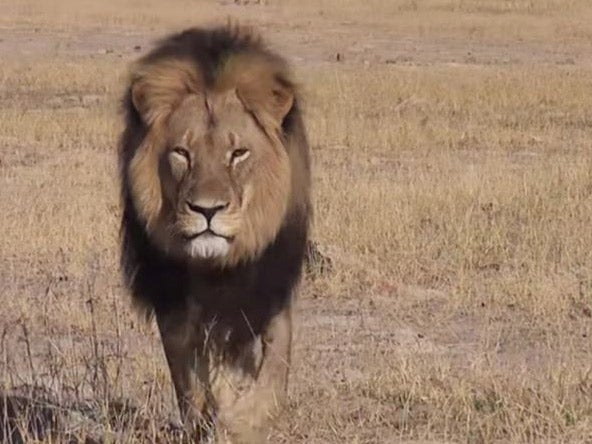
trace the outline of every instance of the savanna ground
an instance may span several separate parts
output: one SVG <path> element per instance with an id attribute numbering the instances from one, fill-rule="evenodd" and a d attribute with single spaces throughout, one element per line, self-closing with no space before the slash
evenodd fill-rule
<path id="1" fill-rule="evenodd" d="M 256 26 L 273 46 L 291 59 L 304 89 L 306 116 L 314 159 L 315 239 L 332 265 L 328 273 L 314 270 L 305 277 L 297 308 L 297 329 L 288 408 L 269 440 L 276 443 L 515 442 L 592 442 L 592 149 L 592 4 L 586 0 L 387 0 L 147 1 L 0 0 L 0 363 L 1 411 L 21 425 L 19 433 L 0 426 L 0 441 L 31 442 L 35 436 L 45 442 L 174 442 L 176 413 L 168 372 L 154 325 L 145 325 L 131 310 L 119 276 L 117 257 L 119 207 L 116 162 L 116 139 L 121 127 L 117 106 L 124 87 L 128 63 L 146 51 L 157 37 L 183 27 L 225 21 L 228 16 Z"/>

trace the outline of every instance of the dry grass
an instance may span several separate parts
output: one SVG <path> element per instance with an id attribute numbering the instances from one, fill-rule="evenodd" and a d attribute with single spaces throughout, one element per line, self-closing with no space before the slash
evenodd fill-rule
<path id="1" fill-rule="evenodd" d="M 134 1 L 108 5 L 61 0 L 55 4 L 24 1 L 0 2 L 4 63 L 0 65 L 0 232 L 0 274 L 2 313 L 0 320 L 0 384 L 6 392 L 39 402 L 28 406 L 37 423 L 58 423 L 63 435 L 43 438 L 45 442 L 90 438 L 133 443 L 175 440 L 169 421 L 176 415 L 167 371 L 154 327 L 143 325 L 129 308 L 117 266 L 118 203 L 115 146 L 119 125 L 117 109 L 128 62 L 138 54 L 126 47 L 150 40 L 164 30 L 231 15 L 259 25 L 297 60 L 297 70 L 306 92 L 306 117 L 314 152 L 316 221 L 314 235 L 335 266 L 331 274 L 307 277 L 303 286 L 289 413 L 282 417 L 271 442 L 336 443 L 439 442 L 588 442 L 592 439 L 589 335 L 592 315 L 592 155 L 588 138 L 592 119 L 591 75 L 589 59 L 591 7 L 584 0 L 404 0 L 268 2 L 244 5 L 177 0 L 170 8 L 149 0 L 138 15 Z M 20 405 L 16 397 L 0 403 L 3 412 Z M 335 62 L 335 50 L 345 55 L 342 63 Z M 31 421 L 29 434 L 43 427 Z"/>
<path id="2" fill-rule="evenodd" d="M 474 39 L 484 38 L 503 41 L 527 41 L 536 42 L 552 40 L 562 43 L 591 42 L 592 32 L 588 25 L 592 17 L 592 11 L 587 0 L 371 0 L 364 1 L 354 0 L 219 0 L 215 2 L 207 0 L 176 0 L 164 9 L 160 0 L 144 0 L 140 5 L 133 1 L 116 2 L 112 0 L 100 3 L 90 0 L 60 0 L 56 2 L 41 2 L 33 0 L 0 0 L 0 7 L 5 12 L 0 19 L 0 25 L 9 28 L 59 31 L 108 29 L 122 31 L 175 29 L 229 17 L 265 26 L 272 26 L 280 20 L 291 29 L 307 28 L 312 24 L 324 28 L 345 25 L 352 27 L 363 25 L 408 37 L 460 37 Z"/>

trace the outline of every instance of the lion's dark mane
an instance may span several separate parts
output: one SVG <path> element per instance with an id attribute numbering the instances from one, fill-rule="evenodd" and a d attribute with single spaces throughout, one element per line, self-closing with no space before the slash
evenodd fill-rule
<path id="1" fill-rule="evenodd" d="M 293 290 L 299 280 L 307 239 L 310 204 L 290 209 L 276 238 L 257 259 L 227 269 L 199 268 L 167 256 L 153 245 L 135 210 L 130 191 L 128 165 L 148 131 L 132 103 L 129 89 L 123 101 L 125 116 L 125 129 L 120 140 L 119 161 L 123 210 L 121 229 L 121 262 L 125 282 L 131 291 L 135 302 L 144 309 L 147 315 L 187 310 L 189 304 L 198 304 L 208 318 L 233 327 L 233 334 L 238 342 L 263 332 L 273 316 L 290 303 Z M 157 61 L 163 58 L 175 58 L 192 61 L 200 67 L 206 82 L 212 82 L 217 69 L 226 57 L 234 53 L 253 52 L 280 60 L 278 56 L 270 52 L 253 35 L 225 27 L 211 30 L 191 29 L 164 39 L 144 60 Z M 287 150 L 295 149 L 304 160 L 308 174 L 308 146 L 299 106 L 296 99 L 292 108 L 284 120 L 282 126 Z"/>

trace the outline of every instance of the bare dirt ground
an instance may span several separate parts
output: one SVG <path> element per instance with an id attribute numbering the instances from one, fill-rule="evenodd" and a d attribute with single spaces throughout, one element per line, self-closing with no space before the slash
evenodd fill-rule
<path id="1" fill-rule="evenodd" d="M 269 442 L 289 443 L 502 442 L 592 442 L 592 393 L 590 336 L 592 324 L 592 156 L 589 144 L 592 124 L 592 8 L 584 1 L 403 1 L 237 2 L 147 1 L 145 5 L 109 1 L 102 5 L 61 0 L 50 6 L 26 1 L 0 3 L 0 114 L 0 383 L 4 393 L 0 407 L 10 419 L 0 428 L 0 440 L 58 442 L 174 442 L 176 414 L 168 373 L 155 329 L 134 315 L 120 282 L 117 255 L 119 205 L 116 164 L 118 101 L 125 84 L 126 67 L 165 33 L 191 25 L 226 21 L 227 16 L 257 27 L 269 43 L 292 61 L 305 92 L 307 120 L 313 149 L 316 218 L 313 236 L 332 265 L 328 271 L 315 268 L 305 277 L 297 306 L 297 330 L 288 410 L 281 416 Z"/>

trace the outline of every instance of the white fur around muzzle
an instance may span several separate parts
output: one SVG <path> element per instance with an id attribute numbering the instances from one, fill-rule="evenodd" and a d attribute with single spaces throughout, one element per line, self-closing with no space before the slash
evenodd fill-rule
<path id="1" fill-rule="evenodd" d="M 204 233 L 204 234 L 190 241 L 187 246 L 188 254 L 194 258 L 209 259 L 223 257 L 227 255 L 230 247 L 228 240 L 218 236 L 208 233 Z"/>

